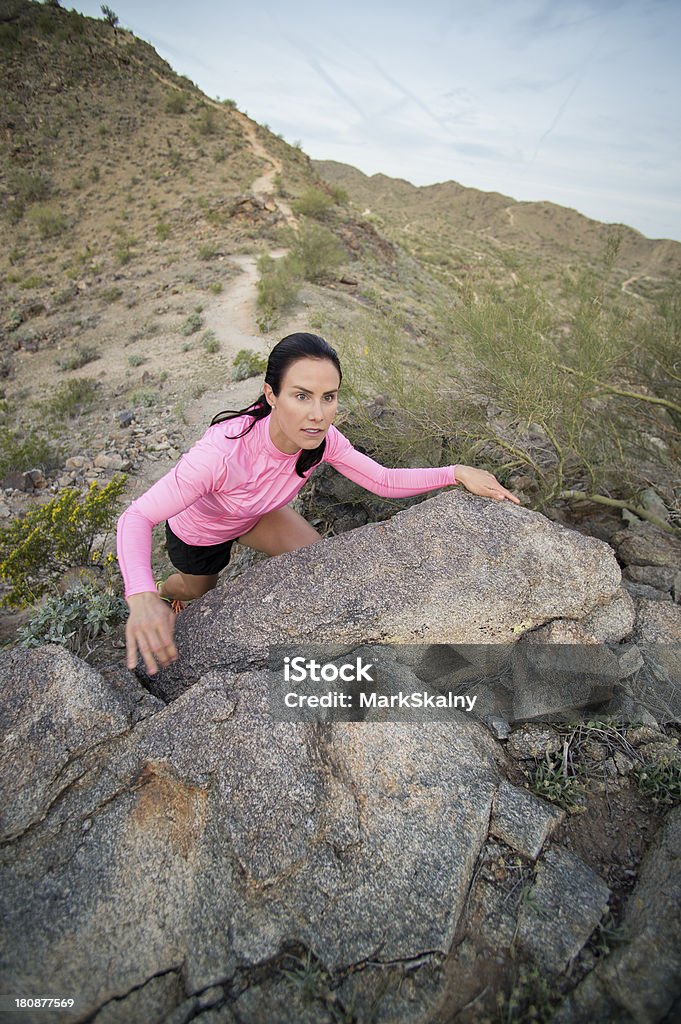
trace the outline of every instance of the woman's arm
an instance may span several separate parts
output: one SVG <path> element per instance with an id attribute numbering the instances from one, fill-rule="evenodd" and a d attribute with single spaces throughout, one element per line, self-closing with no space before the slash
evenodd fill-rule
<path id="1" fill-rule="evenodd" d="M 133 670 L 141 654 L 147 671 L 151 675 L 156 674 L 159 662 L 163 667 L 178 658 L 174 638 L 175 615 L 157 592 L 151 569 L 151 536 L 153 526 L 182 511 L 203 495 L 224 485 L 228 471 L 218 452 L 199 442 L 178 464 L 131 505 L 118 520 L 117 545 L 119 563 L 125 582 L 125 592 L 130 611 L 126 627 L 127 667 Z"/>
<path id="2" fill-rule="evenodd" d="M 152 592 L 156 589 L 151 568 L 151 539 L 153 526 L 181 512 L 205 494 L 222 488 L 227 478 L 227 467 L 221 454 L 211 446 L 200 442 L 181 458 L 178 464 L 130 505 L 117 522 L 117 549 L 120 569 L 124 579 L 126 599 L 138 593 Z"/>
<path id="3" fill-rule="evenodd" d="M 372 492 L 387 497 L 407 497 L 460 482 L 473 493 L 501 500 L 505 498 L 519 504 L 519 499 L 501 485 L 491 473 L 468 466 L 460 465 L 432 468 L 416 468 L 396 469 L 386 468 L 367 456 L 357 451 L 336 428 L 331 427 L 327 435 L 327 445 L 323 459 L 345 476 Z"/>

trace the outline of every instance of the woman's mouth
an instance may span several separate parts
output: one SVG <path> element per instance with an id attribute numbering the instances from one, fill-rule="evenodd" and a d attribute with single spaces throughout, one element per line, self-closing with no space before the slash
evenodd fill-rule
<path id="1" fill-rule="evenodd" d="M 303 432 L 311 436 L 316 436 L 324 432 L 320 428 L 303 428 Z"/>

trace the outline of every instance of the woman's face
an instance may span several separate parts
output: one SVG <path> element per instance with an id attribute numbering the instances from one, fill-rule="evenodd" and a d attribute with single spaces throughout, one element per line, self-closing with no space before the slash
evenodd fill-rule
<path id="1" fill-rule="evenodd" d="M 279 395 L 275 395 L 270 385 L 264 384 L 264 392 L 272 409 L 269 426 L 271 439 L 278 449 L 287 454 L 293 454 L 302 449 L 314 449 L 321 443 L 337 413 L 337 398 L 340 381 L 338 370 L 330 360 L 304 357 L 291 364 L 284 375 Z"/>

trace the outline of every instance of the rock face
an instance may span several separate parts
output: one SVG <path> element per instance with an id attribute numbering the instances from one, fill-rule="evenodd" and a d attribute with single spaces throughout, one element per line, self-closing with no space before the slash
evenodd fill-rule
<path id="1" fill-rule="evenodd" d="M 76 1022 L 202 1021 L 206 1024 L 332 1024 L 340 1019 L 412 1024 L 429 1021 L 447 986 L 442 963 L 453 952 L 483 855 L 491 842 L 536 871 L 529 898 L 513 912 L 505 897 L 497 902 L 501 935 L 551 970 L 563 970 L 581 949 L 603 913 L 610 892 L 602 879 L 551 836 L 565 815 L 506 780 L 506 754 L 483 723 L 459 711 L 446 721 L 285 723 L 273 720 L 266 661 L 269 644 L 314 639 L 346 644 L 400 641 L 423 646 L 425 654 L 402 647 L 394 672 L 434 684 L 441 670 L 433 643 L 511 642 L 553 619 L 576 620 L 584 646 L 630 626 L 629 602 L 621 596 L 619 569 L 607 545 L 571 533 L 528 511 L 449 493 L 414 507 L 394 519 L 256 566 L 252 571 L 199 602 L 178 620 L 181 660 L 154 683 L 156 696 L 120 667 L 100 675 L 57 647 L 0 655 L 0 718 L 5 734 L 0 811 L 5 841 L 0 858 L 0 915 L 3 954 L 0 992 L 73 995 Z M 22 1010 L 28 1024 L 60 1017 Z M 533 645 L 545 652 L 550 642 L 539 630 Z"/>
<path id="2" fill-rule="evenodd" d="M 508 504 L 500 505 L 459 492 L 446 492 L 396 515 L 388 522 L 368 525 L 316 545 L 257 564 L 250 573 L 211 593 L 180 616 L 177 633 L 180 661 L 153 683 L 162 699 L 171 699 L 216 664 L 233 670 L 264 664 L 271 644 L 318 641 L 333 643 L 437 643 L 468 644 L 512 642 L 528 630 L 556 618 L 580 620 L 596 607 L 609 604 L 621 588 L 621 572 L 608 545 L 552 523 L 540 514 Z"/>

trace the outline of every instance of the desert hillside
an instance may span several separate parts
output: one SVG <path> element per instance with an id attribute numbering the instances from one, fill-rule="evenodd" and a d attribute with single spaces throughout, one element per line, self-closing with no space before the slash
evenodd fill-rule
<path id="1" fill-rule="evenodd" d="M 564 267 L 599 260 L 610 236 L 616 235 L 620 242 L 615 272 L 628 291 L 644 296 L 653 294 L 681 272 L 681 244 L 670 240 L 651 240 L 626 225 L 602 223 L 585 217 L 577 211 L 548 202 L 521 202 L 495 192 L 485 192 L 460 185 L 453 181 L 418 187 L 406 181 L 381 174 L 367 176 L 355 168 L 338 162 L 317 160 L 312 165 L 324 179 L 346 188 L 361 211 L 392 239 L 440 273 L 464 274 L 480 262 L 494 269 L 523 267 L 546 279 Z"/>

